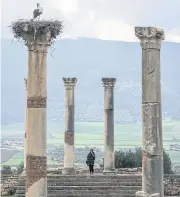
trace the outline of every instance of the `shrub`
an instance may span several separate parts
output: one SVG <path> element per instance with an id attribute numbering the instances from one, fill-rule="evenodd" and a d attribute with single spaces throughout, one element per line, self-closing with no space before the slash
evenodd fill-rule
<path id="1" fill-rule="evenodd" d="M 137 149 L 133 152 L 134 151 L 126 151 L 126 152 L 119 150 L 121 151 L 115 151 L 115 168 L 130 168 L 141 167 L 142 165 L 142 149 L 140 148 L 135 148 Z M 164 157 L 164 174 L 173 174 L 172 167 L 171 159 L 170 158 L 167 152 L 163 151 Z M 101 165 L 104 166 L 104 164 Z"/>

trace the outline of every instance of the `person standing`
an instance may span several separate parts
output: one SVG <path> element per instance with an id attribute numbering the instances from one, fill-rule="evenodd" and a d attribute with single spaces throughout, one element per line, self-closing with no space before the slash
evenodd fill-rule
<path id="1" fill-rule="evenodd" d="M 87 156 L 87 160 L 86 163 L 89 167 L 90 174 L 93 174 L 94 172 L 94 168 L 95 154 L 93 150 L 94 149 L 90 149 L 90 151 Z"/>

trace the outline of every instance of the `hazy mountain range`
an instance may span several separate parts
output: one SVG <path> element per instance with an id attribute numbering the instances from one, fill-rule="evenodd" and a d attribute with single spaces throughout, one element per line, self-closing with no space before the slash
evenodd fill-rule
<path id="1" fill-rule="evenodd" d="M 101 40 L 80 38 L 76 40 L 70 39 L 58 40 L 49 50 L 47 71 L 48 85 L 48 118 L 51 119 L 63 120 L 64 116 L 64 89 L 62 77 L 77 77 L 78 81 L 75 92 L 76 106 L 76 119 L 81 120 L 96 121 L 103 120 L 103 88 L 101 80 L 102 77 L 116 77 L 117 81 L 115 88 L 115 117 L 116 121 L 132 121 L 141 120 L 141 48 L 139 43 L 131 43 L 115 41 L 107 41 Z M 2 40 L 2 71 L 1 75 L 2 79 L 2 124 L 7 124 L 14 121 L 23 122 L 25 113 L 25 88 L 24 79 L 27 75 L 28 61 L 28 56 L 27 49 L 23 44 L 16 41 L 8 40 Z M 162 94 L 163 111 L 164 117 L 169 117 L 175 119 L 180 119 L 180 44 L 174 43 L 163 42 L 161 52 L 161 72 Z"/>

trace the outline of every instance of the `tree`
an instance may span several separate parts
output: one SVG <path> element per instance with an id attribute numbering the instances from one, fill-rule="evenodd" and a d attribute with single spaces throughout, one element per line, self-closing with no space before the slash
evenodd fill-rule
<path id="1" fill-rule="evenodd" d="M 164 173 L 167 174 L 173 174 L 172 167 L 172 163 L 168 153 L 166 152 L 164 151 L 166 150 L 163 150 L 164 162 Z"/>
<path id="2" fill-rule="evenodd" d="M 121 151 L 116 151 L 115 154 L 115 167 L 118 168 L 126 168 L 141 167 L 142 165 L 142 159 L 141 148 L 138 148 L 134 151 L 136 152 L 130 151 L 125 151 L 127 152 Z"/>
<path id="3" fill-rule="evenodd" d="M 126 151 L 126 152 L 120 150 L 115 152 L 115 168 L 130 168 L 141 167 L 142 165 L 142 149 L 140 148 L 136 148 L 135 152 L 130 151 Z M 173 174 L 172 167 L 171 159 L 170 158 L 167 152 L 166 153 L 164 149 L 163 151 L 164 157 L 164 174 Z M 104 166 L 104 162 L 102 165 Z"/>
<path id="4" fill-rule="evenodd" d="M 3 166 L 2 171 L 1 169 L 1 174 L 6 175 L 12 174 L 12 171 L 10 166 Z"/>
<path id="5" fill-rule="evenodd" d="M 134 154 L 135 154 L 136 166 L 137 167 L 141 167 L 142 165 L 142 149 L 140 148 L 136 148 L 136 150 Z"/>
<path id="6" fill-rule="evenodd" d="M 18 167 L 18 171 L 17 169 L 18 174 L 21 174 L 23 172 L 24 166 L 24 162 L 21 162 Z"/>
<path id="7" fill-rule="evenodd" d="M 180 174 L 180 165 L 176 164 L 173 168 L 174 175 L 175 174 Z"/>

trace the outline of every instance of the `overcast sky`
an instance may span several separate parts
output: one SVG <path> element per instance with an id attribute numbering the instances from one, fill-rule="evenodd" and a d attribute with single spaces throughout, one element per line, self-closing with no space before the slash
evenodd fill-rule
<path id="1" fill-rule="evenodd" d="M 42 18 L 46 19 L 53 18 L 62 20 L 64 24 L 64 29 L 63 38 L 69 37 L 68 38 L 86 37 L 103 39 L 108 40 L 137 41 L 137 39 L 134 35 L 134 26 L 157 26 L 164 29 L 166 41 L 180 42 L 180 0 L 2 0 L 2 36 L 5 38 L 11 38 L 11 32 L 8 26 L 12 21 L 19 19 L 32 17 L 32 13 L 35 7 L 37 2 L 39 2 L 43 8 L 43 13 Z"/>

